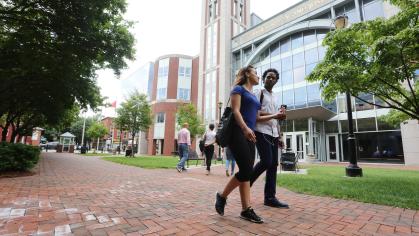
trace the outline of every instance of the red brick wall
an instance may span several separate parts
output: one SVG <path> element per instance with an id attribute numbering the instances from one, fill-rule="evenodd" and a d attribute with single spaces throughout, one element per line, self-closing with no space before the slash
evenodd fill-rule
<path id="1" fill-rule="evenodd" d="M 171 155 L 175 148 L 175 141 L 178 137 L 175 137 L 177 107 L 184 102 L 179 101 L 175 102 L 171 102 L 177 99 L 178 72 L 179 66 L 179 57 L 175 56 L 170 56 L 168 77 L 167 94 L 167 99 L 173 100 L 169 102 L 165 101 L 156 102 L 158 70 L 158 61 L 166 57 L 161 57 L 155 62 L 153 87 L 152 94 L 152 113 L 155 121 L 156 113 L 165 112 L 165 118 L 164 145 L 162 151 L 162 155 Z M 196 107 L 198 98 L 198 79 L 199 61 L 199 57 L 192 58 L 191 99 L 192 102 Z M 153 137 L 154 135 L 154 125 L 152 125 L 149 130 L 148 135 L 148 155 L 156 155 Z M 196 147 L 195 142 L 192 145 L 193 150 Z"/>

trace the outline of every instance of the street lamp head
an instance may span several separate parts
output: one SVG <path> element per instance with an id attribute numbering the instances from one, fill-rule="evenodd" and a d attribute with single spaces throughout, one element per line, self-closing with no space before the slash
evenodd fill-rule
<path id="1" fill-rule="evenodd" d="M 221 101 L 219 103 L 218 101 L 218 106 L 221 110 L 223 103 Z"/>
<path id="2" fill-rule="evenodd" d="M 347 27 L 348 25 L 348 17 L 346 15 L 342 15 L 337 17 L 334 19 L 334 22 L 336 29 L 342 29 Z"/>

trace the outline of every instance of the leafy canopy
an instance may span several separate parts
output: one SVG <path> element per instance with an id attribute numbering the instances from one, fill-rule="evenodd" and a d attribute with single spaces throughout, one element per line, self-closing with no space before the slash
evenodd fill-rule
<path id="1" fill-rule="evenodd" d="M 137 90 L 130 95 L 126 101 L 122 103 L 120 108 L 117 109 L 117 117 L 115 120 L 117 126 L 122 128 L 122 130 L 128 130 L 134 134 L 140 131 L 145 131 L 149 128 L 152 123 L 151 112 L 151 107 L 147 100 L 147 96 L 143 94 L 140 94 Z"/>
<path id="2" fill-rule="evenodd" d="M 204 126 L 203 126 L 200 118 L 198 115 L 196 107 L 192 104 L 185 104 L 178 107 L 177 117 L 177 121 L 178 127 L 182 127 L 183 123 L 188 123 L 189 125 L 189 130 L 192 138 L 193 137 L 200 136 L 204 134 L 205 130 Z"/>
<path id="3" fill-rule="evenodd" d="M 94 0 L 82 1 L 74 0 L 58 1 L 36 0 L 2 0 L 0 4 L 0 81 L 0 101 L 8 101 L 0 103 L 0 115 L 3 121 L 0 125 L 5 128 L 15 122 L 21 117 L 31 117 L 32 126 L 56 125 L 61 122 L 66 113 L 76 106 L 84 108 L 88 107 L 97 108 L 103 101 L 96 83 L 96 70 L 106 68 L 112 69 L 118 77 L 124 67 L 127 59 L 133 59 L 134 52 L 133 48 L 134 42 L 133 36 L 128 30 L 132 24 L 123 19 L 127 4 L 125 0 Z"/>
<path id="4" fill-rule="evenodd" d="M 107 128 L 100 122 L 96 122 L 92 124 L 87 131 L 87 133 L 91 138 L 96 139 L 101 138 L 107 134 L 108 132 Z"/>

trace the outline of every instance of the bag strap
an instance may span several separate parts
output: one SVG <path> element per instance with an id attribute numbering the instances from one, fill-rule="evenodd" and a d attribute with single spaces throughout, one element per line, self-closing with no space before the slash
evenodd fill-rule
<path id="1" fill-rule="evenodd" d="M 263 94 L 264 89 L 261 90 L 260 101 L 261 106 L 263 101 L 264 96 L 264 92 Z"/>

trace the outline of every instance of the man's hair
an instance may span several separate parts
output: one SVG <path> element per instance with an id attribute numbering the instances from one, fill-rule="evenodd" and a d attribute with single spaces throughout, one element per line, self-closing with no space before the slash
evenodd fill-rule
<path id="1" fill-rule="evenodd" d="M 211 131 L 214 130 L 215 126 L 214 124 L 211 124 L 210 123 L 209 128 Z"/>
<path id="2" fill-rule="evenodd" d="M 265 70 L 262 76 L 262 80 L 265 81 L 266 77 L 267 76 L 269 72 L 273 72 L 275 75 L 277 80 L 279 80 L 279 74 L 277 70 L 273 68 L 269 68 L 271 69 L 267 69 L 266 72 Z"/>

